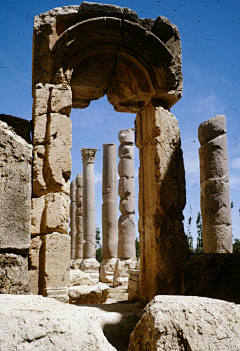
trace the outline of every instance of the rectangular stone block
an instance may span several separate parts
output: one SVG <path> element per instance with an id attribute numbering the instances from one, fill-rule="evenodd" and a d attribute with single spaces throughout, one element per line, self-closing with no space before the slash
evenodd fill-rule
<path id="1" fill-rule="evenodd" d="M 30 245 L 30 230 L 31 192 L 31 173 L 32 151 L 32 146 L 19 136 L 5 123 L 0 121 L 0 171 L 1 175 L 0 182 L 0 249 L 9 250 L 15 250 L 19 252 L 27 252 Z"/>
<path id="2" fill-rule="evenodd" d="M 30 287 L 28 269 L 28 257 L 24 255 L 9 253 L 1 253 L 0 256 L 0 294 L 30 294 Z"/>
<path id="3" fill-rule="evenodd" d="M 64 234 L 68 234 L 69 216 L 69 196 L 63 193 L 50 193 L 46 195 L 45 200 L 46 205 L 45 210 L 45 220 L 44 233 L 49 233 L 54 232 L 56 231 Z"/>
<path id="4" fill-rule="evenodd" d="M 41 279 L 41 289 L 44 296 L 48 296 L 47 289 L 55 289 L 55 295 L 58 288 L 60 290 L 69 286 L 70 262 L 70 237 L 67 235 L 62 235 L 56 232 L 53 233 L 45 235 L 43 238 L 43 249 L 41 250 L 42 272 L 40 279 Z"/>
<path id="5" fill-rule="evenodd" d="M 31 234 L 34 235 L 38 234 L 43 233 L 44 229 L 44 220 L 43 216 L 45 207 L 45 196 L 42 196 L 38 198 L 32 198 L 31 218 Z"/>
<path id="6" fill-rule="evenodd" d="M 43 115 L 35 116 L 35 118 L 33 120 L 33 144 L 35 145 L 42 144 L 48 140 L 47 131 L 47 115 L 45 114 L 41 114 Z"/>
<path id="7" fill-rule="evenodd" d="M 43 114 L 47 115 L 48 109 L 50 102 L 50 90 L 51 92 L 53 86 L 48 84 L 43 85 L 43 84 L 39 83 L 41 84 L 37 84 L 35 88 L 35 93 L 33 107 L 33 121 L 36 116 L 45 115 Z"/>
<path id="8" fill-rule="evenodd" d="M 46 156 L 47 164 L 44 170 L 44 174 L 47 186 L 47 187 L 53 191 L 62 191 L 69 194 L 70 186 L 71 164 L 71 157 L 72 135 L 72 125 L 71 120 L 67 117 L 56 113 L 52 113 L 50 120 L 49 132 L 50 138 L 46 148 Z"/>
<path id="9" fill-rule="evenodd" d="M 71 87 L 63 84 L 64 85 L 55 85 L 52 91 L 51 104 L 51 111 L 57 113 L 68 116 L 69 118 L 70 114 L 72 105 L 72 96 Z"/>
<path id="10" fill-rule="evenodd" d="M 43 195 L 46 194 L 46 184 L 44 176 L 44 167 L 46 164 L 46 160 L 45 156 L 46 152 L 45 145 L 36 145 L 34 146 L 33 155 L 33 196 L 38 197 Z"/>

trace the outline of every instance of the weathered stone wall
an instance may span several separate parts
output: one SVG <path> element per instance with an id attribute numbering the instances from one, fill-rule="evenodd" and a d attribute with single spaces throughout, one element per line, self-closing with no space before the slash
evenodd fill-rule
<path id="1" fill-rule="evenodd" d="M 30 257 L 30 262 L 36 262 L 30 268 L 30 273 L 33 291 L 38 292 L 46 296 L 56 296 L 60 299 L 65 300 L 64 296 L 59 296 L 68 294 L 64 290 L 68 285 L 68 279 L 64 276 L 69 273 L 70 255 L 70 237 L 68 237 L 69 207 L 69 196 L 71 165 L 71 153 L 70 155 L 72 134 L 70 115 L 72 101 L 71 88 L 66 85 L 37 84 L 34 92 L 33 115 L 33 141 L 34 149 L 33 154 L 34 158 L 33 163 L 33 192 L 31 222 L 32 243 L 31 254 L 35 257 Z M 65 258 L 66 267 L 59 273 L 55 270 L 62 265 L 63 256 Z M 61 254 L 55 254 L 57 246 L 60 249 Z M 56 236 L 56 232 L 60 236 L 53 240 L 51 238 Z M 50 260 L 53 255 L 56 260 Z M 62 274 L 61 280 L 58 274 Z"/>
<path id="2" fill-rule="evenodd" d="M 201 146 L 199 150 L 200 164 L 201 205 L 203 242 L 204 253 L 231 253 L 233 249 L 232 238 L 231 213 L 230 191 L 229 180 L 228 157 L 226 129 L 226 118 L 222 115 L 218 115 L 199 125 L 198 135 Z"/>
<path id="3" fill-rule="evenodd" d="M 139 217 L 140 251 L 141 255 L 140 266 L 140 280 L 139 284 L 140 294 L 140 303 L 145 304 L 151 300 L 156 294 L 180 294 L 180 289 L 181 275 L 188 257 L 188 247 L 182 224 L 183 218 L 182 212 L 185 205 L 185 178 L 179 130 L 178 124 L 176 118 L 167 110 L 162 107 L 155 107 L 150 105 L 138 114 L 135 122 L 136 128 L 136 145 L 139 149 L 140 158 L 139 181 Z"/>
<path id="4" fill-rule="evenodd" d="M 32 153 L 32 146 L 17 134 L 21 120 L 11 116 L 1 115 L 0 117 L 16 127 L 10 127 L 7 123 L 0 121 L 0 214 L 0 269 L 1 293 L 20 294 L 25 294 L 30 292 L 28 270 L 28 256 L 30 244 L 30 221 L 31 199 L 31 175 Z M 25 138 L 29 137 L 30 123 L 25 120 L 26 131 Z"/>

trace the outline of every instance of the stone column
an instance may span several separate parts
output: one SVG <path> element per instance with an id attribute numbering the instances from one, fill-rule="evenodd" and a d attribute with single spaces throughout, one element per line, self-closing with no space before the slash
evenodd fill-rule
<path id="1" fill-rule="evenodd" d="M 201 146 L 199 150 L 200 160 L 200 174 L 201 196 L 201 209 L 203 225 L 202 225 L 204 253 L 232 253 L 233 249 L 232 238 L 231 213 L 228 160 L 226 129 L 226 118 L 222 115 L 218 115 L 199 125 L 198 136 Z"/>
<path id="2" fill-rule="evenodd" d="M 33 142 L 34 148 L 33 152 L 32 209 L 31 217 L 32 227 L 31 231 L 32 237 L 31 244 L 30 259 L 34 264 L 31 268 L 33 286 L 33 291 L 48 297 L 54 297 L 59 300 L 68 302 L 68 293 L 70 258 L 70 250 L 71 240 L 68 234 L 69 222 L 69 200 L 71 164 L 72 127 L 70 117 L 72 98 L 71 87 L 65 84 L 56 85 L 38 83 L 33 92 L 34 97 L 33 106 Z"/>
<path id="3" fill-rule="evenodd" d="M 182 212 L 185 206 L 185 177 L 182 154 L 179 128 L 177 120 L 168 110 L 161 107 L 155 107 L 150 104 L 137 115 L 135 123 L 136 131 L 136 145 L 139 149 L 140 162 L 139 175 L 139 199 L 138 203 L 139 211 L 139 220 L 138 225 L 140 237 L 140 255 L 141 253 L 139 277 L 140 303 L 144 305 L 154 298 L 154 296 L 164 294 L 180 294 L 181 276 L 188 258 L 188 246 L 183 227 L 183 217 Z"/>
<path id="4" fill-rule="evenodd" d="M 118 223 L 118 258 L 121 259 L 117 261 L 114 277 L 114 286 L 125 284 L 127 284 L 130 269 L 135 268 L 136 264 L 135 233 L 135 223 L 134 219 L 135 209 L 135 192 L 134 169 L 134 130 L 131 128 L 119 131 L 119 138 L 120 144 L 118 154 L 120 161 L 118 167 L 118 172 L 120 177 L 118 191 L 120 198 L 120 204 L 119 208 L 121 213 Z"/>
<path id="5" fill-rule="evenodd" d="M 103 259 L 101 263 L 100 278 L 101 282 L 109 283 L 113 283 L 113 277 L 115 269 L 115 265 L 117 260 L 118 242 L 118 222 L 117 199 L 117 189 L 116 148 L 116 144 L 103 144 L 103 158 L 102 181 L 102 196 L 103 200 L 102 211 L 102 249 Z"/>
<path id="6" fill-rule="evenodd" d="M 75 252 L 75 265 L 79 268 L 82 261 L 83 255 L 83 242 L 84 244 L 83 235 L 83 174 L 78 174 L 76 178 L 76 203 L 77 207 L 76 212 L 76 227 L 77 231 L 76 235 Z"/>
<path id="7" fill-rule="evenodd" d="M 83 250 L 83 260 L 81 264 L 81 270 L 87 273 L 94 279 L 98 282 L 99 276 L 99 267 L 100 265 L 96 259 L 96 250 L 95 217 L 95 195 L 94 172 L 94 163 L 96 155 L 97 149 L 86 148 L 82 148 L 81 153 L 82 153 L 83 167 L 83 235 L 84 239 Z"/>
<path id="8" fill-rule="evenodd" d="M 71 202 L 70 207 L 70 226 L 71 232 L 70 230 L 71 244 L 71 259 L 74 260 L 75 260 L 75 247 L 76 229 L 76 182 L 74 179 L 71 183 L 70 188 L 70 198 Z"/>

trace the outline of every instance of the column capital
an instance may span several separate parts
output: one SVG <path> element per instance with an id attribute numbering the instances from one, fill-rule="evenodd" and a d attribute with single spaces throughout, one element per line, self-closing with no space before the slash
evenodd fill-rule
<path id="1" fill-rule="evenodd" d="M 83 148 L 80 150 L 82 154 L 82 158 L 83 164 L 86 163 L 94 163 L 96 155 L 96 153 L 98 149 L 87 148 Z"/>

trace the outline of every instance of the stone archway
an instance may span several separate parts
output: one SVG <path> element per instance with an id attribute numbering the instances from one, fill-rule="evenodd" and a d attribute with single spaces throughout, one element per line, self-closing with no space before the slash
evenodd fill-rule
<path id="1" fill-rule="evenodd" d="M 140 280 L 140 301 L 145 304 L 156 294 L 179 294 L 181 271 L 186 261 L 188 249 L 182 226 L 182 211 L 185 205 L 185 182 L 179 131 L 176 118 L 169 112 L 170 107 L 181 97 L 182 89 L 181 56 L 180 36 L 176 27 L 163 17 L 159 17 L 155 20 L 138 18 L 137 14 L 132 10 L 111 5 L 104 5 L 84 2 L 79 6 L 72 6 L 57 8 L 35 17 L 34 26 L 33 65 L 33 117 L 34 131 L 33 135 L 34 151 L 33 175 L 32 224 L 31 278 L 34 292 L 49 296 L 57 296 L 65 302 L 68 283 L 67 259 L 70 251 L 67 233 L 69 184 L 71 171 L 71 120 L 69 119 L 71 107 L 86 108 L 92 100 L 98 99 L 106 94 L 116 111 L 136 113 L 136 144 L 140 152 L 139 201 L 139 224 L 141 255 Z"/>

